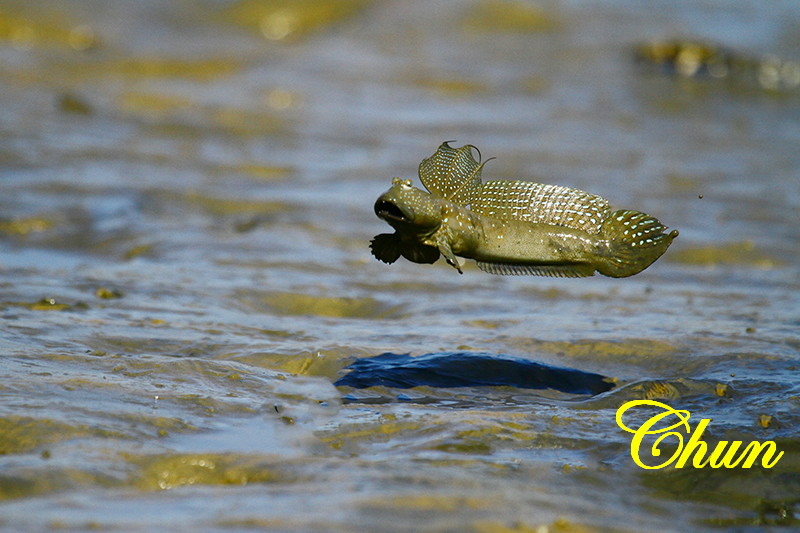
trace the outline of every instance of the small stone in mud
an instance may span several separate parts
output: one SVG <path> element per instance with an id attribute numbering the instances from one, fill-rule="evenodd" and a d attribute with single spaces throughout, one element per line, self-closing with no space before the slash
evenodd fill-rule
<path id="1" fill-rule="evenodd" d="M 726 384 L 718 383 L 715 387 L 715 394 L 720 397 L 731 397 L 732 390 L 730 386 Z"/>
<path id="2" fill-rule="evenodd" d="M 89 115 L 93 113 L 92 107 L 85 101 L 81 98 L 71 93 L 64 93 L 59 96 L 57 103 L 58 109 L 63 112 L 85 115 Z"/>
<path id="3" fill-rule="evenodd" d="M 758 419 L 758 423 L 761 427 L 766 429 L 769 428 L 773 428 L 773 429 L 778 427 L 778 420 L 774 416 L 765 414 L 761 414 Z"/>
<path id="4" fill-rule="evenodd" d="M 133 259 L 140 256 L 148 253 L 152 251 L 153 246 L 150 244 L 141 244 L 133 247 L 127 250 L 123 255 L 124 259 L 129 260 Z"/>
<path id="5" fill-rule="evenodd" d="M 58 302 L 55 298 L 44 298 L 34 303 L 25 305 L 32 310 L 38 311 L 41 310 L 65 310 L 70 308 L 71 306 L 68 304 Z"/>
<path id="6" fill-rule="evenodd" d="M 99 287 L 95 292 L 95 297 L 103 299 L 114 299 L 121 298 L 124 296 L 122 292 L 118 290 L 114 289 L 110 289 L 103 287 Z"/>

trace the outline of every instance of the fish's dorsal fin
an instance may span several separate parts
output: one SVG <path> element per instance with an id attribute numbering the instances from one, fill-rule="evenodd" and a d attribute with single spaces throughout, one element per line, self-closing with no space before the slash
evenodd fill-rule
<path id="1" fill-rule="evenodd" d="M 500 220 L 517 220 L 562 226 L 585 231 L 592 234 L 598 234 L 602 224 L 610 211 L 607 199 L 579 190 L 561 186 L 540 184 L 531 182 L 497 180 L 484 183 L 478 195 L 472 199 L 471 209 L 477 213 Z"/>
<path id="2" fill-rule="evenodd" d="M 464 206 L 469 205 L 481 188 L 481 170 L 486 162 L 481 163 L 473 158 L 472 149 L 478 149 L 471 145 L 466 145 L 460 148 L 452 148 L 446 140 L 432 156 L 423 160 L 419 166 L 419 178 L 428 191 L 435 195 Z"/>

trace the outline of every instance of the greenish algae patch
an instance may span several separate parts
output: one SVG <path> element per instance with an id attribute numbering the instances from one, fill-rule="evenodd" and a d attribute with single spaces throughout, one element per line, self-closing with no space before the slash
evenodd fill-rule
<path id="1" fill-rule="evenodd" d="M 96 289 L 95 294 L 96 297 L 102 299 L 118 299 L 123 297 L 124 295 L 122 292 L 116 289 L 110 289 L 106 287 L 100 287 Z"/>
<path id="2" fill-rule="evenodd" d="M 83 61 L 60 65 L 59 68 L 66 69 L 67 76 L 97 77 L 108 76 L 136 79 L 167 79 L 172 78 L 203 82 L 208 82 L 233 75 L 241 70 L 243 64 L 238 59 L 225 57 L 221 58 L 188 59 L 172 57 L 148 56 L 140 57 L 100 58 L 90 61 Z"/>
<path id="3" fill-rule="evenodd" d="M 700 184 L 708 183 L 712 178 L 708 176 L 696 176 L 672 172 L 664 175 L 664 180 L 670 191 L 678 194 L 689 193 L 697 191 Z"/>
<path id="4" fill-rule="evenodd" d="M 453 453 L 484 455 L 490 454 L 493 450 L 492 444 L 481 439 L 460 437 L 460 438 L 439 443 L 432 447 L 434 450 Z"/>
<path id="5" fill-rule="evenodd" d="M 29 308 L 29 309 L 38 311 L 45 310 L 45 311 L 54 310 L 58 311 L 71 309 L 69 308 L 73 307 L 69 304 L 58 302 L 52 298 L 44 298 L 32 304 L 21 304 L 24 306 Z"/>
<path id="6" fill-rule="evenodd" d="M 4 302 L 0 303 L 0 307 L 23 307 L 35 311 L 54 311 L 77 310 L 83 310 L 88 309 L 88 305 L 82 302 L 78 302 L 74 304 L 65 303 L 58 301 L 54 298 L 43 298 L 34 302 Z"/>
<path id="7" fill-rule="evenodd" d="M 769 269 L 783 266 L 783 262 L 758 249 L 752 240 L 732 243 L 707 246 L 701 246 L 679 249 L 667 254 L 668 260 L 679 263 L 709 267 L 724 266 L 745 266 L 763 269 Z"/>
<path id="8" fill-rule="evenodd" d="M 679 378 L 667 380 L 644 380 L 624 385 L 618 392 L 617 397 L 622 400 L 629 399 L 641 399 L 667 401 L 674 401 L 680 398 L 703 396 L 708 397 L 731 397 L 733 391 L 729 385 L 717 382 L 704 380 L 698 380 L 687 378 Z"/>
<path id="9" fill-rule="evenodd" d="M 322 376 L 333 379 L 340 370 L 353 360 L 358 351 L 354 349 L 346 353 L 341 353 L 329 351 L 324 351 L 293 353 L 254 353 L 233 357 L 235 361 L 275 371 L 299 375 Z"/>
<path id="10" fill-rule="evenodd" d="M 608 530 L 604 529 L 599 529 L 562 518 L 549 524 L 535 525 L 517 522 L 510 524 L 493 521 L 481 521 L 477 522 L 473 525 L 471 530 L 475 533 L 586 533 L 597 533 Z M 629 530 L 614 526 L 614 531 L 620 533 L 635 530 Z"/>
<path id="11" fill-rule="evenodd" d="M 258 410 L 242 403 L 228 401 L 228 402 L 207 396 L 196 394 L 182 394 L 173 397 L 165 395 L 160 399 L 166 401 L 173 400 L 186 407 L 202 415 L 207 416 L 224 415 L 222 416 L 239 415 L 247 415 L 256 414 Z"/>
<path id="12" fill-rule="evenodd" d="M 162 118 L 175 115 L 192 109 L 195 104 L 190 99 L 179 96 L 157 93 L 131 92 L 125 92 L 120 95 L 118 99 L 117 105 L 124 113 L 146 115 L 156 118 Z"/>
<path id="13" fill-rule="evenodd" d="M 193 190 L 182 192 L 167 190 L 157 190 L 150 193 L 149 200 L 154 203 L 164 204 L 171 209 L 184 209 L 199 210 L 216 217 L 243 216 L 249 215 L 256 216 L 267 216 L 289 212 L 295 209 L 294 206 L 278 201 L 247 198 L 220 197 Z"/>
<path id="14" fill-rule="evenodd" d="M 56 224 L 51 220 L 40 217 L 29 217 L 10 220 L 0 220 L 0 234 L 16 236 L 25 236 L 32 233 L 39 233 L 44 232 L 52 228 Z"/>
<path id="15" fill-rule="evenodd" d="M 113 476 L 100 473 L 72 468 L 49 468 L 34 468 L 18 469 L 12 472 L 0 473 L 0 501 L 9 499 L 28 498 L 35 496 L 73 489 L 80 489 L 102 487 L 109 488 L 119 486 L 121 482 Z"/>
<path id="16" fill-rule="evenodd" d="M 23 14 L 19 5 L 9 8 L 0 8 L 0 40 L 10 43 L 12 47 L 21 50 L 27 50 L 40 47 L 68 47 L 78 51 L 88 50 L 97 46 L 99 42 L 92 28 L 86 24 L 76 24 L 69 22 L 63 13 L 48 6 L 44 9 L 34 3 L 25 2 L 21 5 L 27 8 L 31 5 L 40 9 L 24 9 Z"/>
<path id="17" fill-rule="evenodd" d="M 349 444 L 361 442 L 386 442 L 398 438 L 402 435 L 410 433 L 427 432 L 434 431 L 433 427 L 439 424 L 428 422 L 424 423 L 409 421 L 398 421 L 387 415 L 380 423 L 370 424 L 356 424 L 339 427 L 337 430 L 320 432 L 315 435 L 323 442 L 335 449 L 340 449 Z"/>
<path id="18" fill-rule="evenodd" d="M 355 15 L 373 2 L 369 0 L 240 0 L 224 13 L 225 18 L 240 26 L 259 32 L 264 38 L 275 41 L 290 41 L 299 39 L 326 28 Z"/>
<path id="19" fill-rule="evenodd" d="M 197 81 L 209 81 L 232 75 L 240 70 L 241 65 L 236 59 L 228 58 L 184 59 L 180 58 L 154 57 L 126 58 L 98 65 L 98 70 L 125 76 L 140 78 L 146 77 L 151 78 L 176 78 L 189 79 Z"/>
<path id="20" fill-rule="evenodd" d="M 709 503 L 729 508 L 734 514 L 728 522 L 746 521 L 752 525 L 795 525 L 800 521 L 789 515 L 782 516 L 795 522 L 780 524 L 780 516 L 771 516 L 767 504 L 771 503 L 778 507 L 782 504 L 797 505 L 800 492 L 800 440 L 775 438 L 776 449 L 784 452 L 783 457 L 771 468 L 767 469 L 762 466 L 763 453 L 751 468 L 724 468 L 714 469 L 707 466 L 701 469 L 687 467 L 679 469 L 669 468 L 641 472 L 643 484 L 661 498 Z M 724 440 L 741 440 L 746 444 L 751 441 L 766 442 L 768 433 L 757 432 L 752 435 L 723 436 Z M 705 437 L 710 451 L 717 445 L 717 438 Z M 665 448 L 661 457 L 670 457 L 674 450 Z"/>
<path id="21" fill-rule="evenodd" d="M 284 133 L 288 132 L 288 121 L 277 113 L 227 107 L 220 107 L 210 111 L 213 124 L 221 128 L 229 134 L 239 136 L 253 136 L 267 134 Z"/>
<path id="22" fill-rule="evenodd" d="M 489 320 L 476 319 L 472 320 L 467 320 L 462 323 L 467 327 L 480 328 L 494 330 L 507 325 L 511 324 L 515 324 L 519 323 L 519 320 L 511 320 L 507 321 L 503 320 Z M 461 350 L 461 347 L 457 348 Z"/>
<path id="23" fill-rule="evenodd" d="M 525 93 L 535 96 L 543 96 L 552 86 L 552 80 L 546 77 L 537 75 L 532 75 L 520 80 L 521 87 Z"/>
<path id="24" fill-rule="evenodd" d="M 561 25 L 560 21 L 540 7 L 533 3 L 516 0 L 485 0 L 476 4 L 471 8 L 463 19 L 462 26 L 465 32 L 470 33 L 531 33 L 558 29 Z"/>
<path id="25" fill-rule="evenodd" d="M 123 414 L 117 414 L 115 418 L 143 433 L 149 436 L 154 434 L 158 437 L 165 437 L 174 433 L 179 434 L 195 432 L 199 429 L 197 427 L 179 418 L 171 417 L 154 416 Z M 146 429 L 142 429 L 143 425 Z"/>
<path id="26" fill-rule="evenodd" d="M 404 82 L 410 82 L 419 88 L 430 90 L 443 96 L 452 97 L 471 96 L 488 93 L 490 88 L 486 83 L 472 79 L 454 76 L 449 77 L 432 75 L 430 76 L 418 76 L 402 77 Z"/>
<path id="27" fill-rule="evenodd" d="M 357 298 L 318 296 L 306 294 L 289 292 L 259 293 L 251 291 L 237 293 L 236 299 L 254 309 L 281 315 L 298 316 L 317 316 L 335 318 L 359 318 L 376 319 L 394 317 L 400 315 L 401 307 L 387 305 L 370 297 Z"/>
<path id="28" fill-rule="evenodd" d="M 515 446 L 522 444 L 528 446 L 538 443 L 541 438 L 542 434 L 530 425 L 525 423 L 518 413 L 509 414 L 510 420 L 497 420 L 493 418 L 486 418 L 491 414 L 473 412 L 478 418 L 465 421 L 468 428 L 458 430 L 444 440 L 434 444 L 431 448 L 435 450 L 466 454 L 491 454 L 497 446 L 508 444 Z"/>
<path id="29" fill-rule="evenodd" d="M 138 469 L 129 482 L 135 487 L 144 491 L 165 490 L 188 485 L 245 485 L 255 483 L 266 483 L 285 480 L 285 475 L 281 474 L 272 462 L 266 460 L 262 457 L 233 454 L 162 454 L 164 455 L 140 456 L 127 455 L 126 459 Z"/>
<path id="30" fill-rule="evenodd" d="M 476 510 L 493 508 L 497 503 L 490 498 L 480 498 L 455 495 L 435 494 L 422 494 L 391 495 L 385 498 L 377 498 L 364 503 L 363 506 L 372 509 L 389 510 L 393 509 L 406 511 L 411 510 L 425 512 L 429 511 L 444 512 L 455 512 L 466 509 Z"/>
<path id="31" fill-rule="evenodd" d="M 230 517 L 217 520 L 213 525 L 217 527 L 226 530 L 265 531 L 298 531 L 319 529 L 323 529 L 330 526 L 326 523 L 324 527 L 314 528 L 309 528 L 308 524 L 304 523 L 301 517 L 298 517 L 294 520 L 278 518 L 235 517 Z"/>
<path id="32" fill-rule="evenodd" d="M 74 438 L 97 436 L 103 437 L 112 436 L 109 432 L 97 429 L 93 429 L 82 426 L 74 426 L 48 419 L 38 419 L 29 417 L 8 416 L 0 418 L 0 455 L 26 453 L 46 445 Z"/>
<path id="33" fill-rule="evenodd" d="M 118 96 L 116 103 L 117 108 L 130 117 L 150 123 L 155 134 L 177 137 L 192 138 L 210 131 L 217 131 L 236 136 L 249 136 L 287 132 L 289 121 L 279 113 L 268 110 L 257 111 L 222 105 L 205 105 L 184 96 L 167 93 L 136 91 L 127 91 Z M 243 171 L 269 172 L 269 169 L 256 169 L 243 166 Z"/>
<path id="34" fill-rule="evenodd" d="M 141 256 L 146 256 L 151 255 L 154 251 L 154 245 L 149 243 L 145 243 L 143 244 L 135 245 L 129 248 L 122 253 L 122 258 L 125 260 L 131 260 Z"/>
<path id="35" fill-rule="evenodd" d="M 59 110 L 65 113 L 70 113 L 78 115 L 91 115 L 94 111 L 91 105 L 81 97 L 72 93 L 66 92 L 59 95 L 57 102 L 57 106 Z"/>
<path id="36" fill-rule="evenodd" d="M 650 358 L 656 358 L 674 354 L 679 352 L 679 347 L 664 341 L 648 339 L 631 338 L 617 341 L 594 339 L 584 339 L 572 342 L 562 341 L 520 340 L 524 345 L 564 356 L 585 359 L 596 359 L 605 358 L 621 360 L 633 359 L 638 360 Z"/>
<path id="37" fill-rule="evenodd" d="M 291 207 L 284 203 L 266 200 L 259 200 L 228 198 L 223 198 L 205 195 L 198 192 L 189 192 L 183 198 L 187 205 L 199 207 L 213 216 L 223 216 L 249 214 L 271 214 L 289 211 Z"/>
<path id="38" fill-rule="evenodd" d="M 641 393 L 641 397 L 644 399 L 653 400 L 673 400 L 678 398 L 682 395 L 682 391 L 673 383 L 665 381 L 650 381 L 631 386 L 631 390 Z"/>
<path id="39" fill-rule="evenodd" d="M 378 282 L 383 280 L 365 281 L 353 282 L 353 285 L 365 291 L 377 292 L 382 291 L 394 293 L 401 293 L 405 292 L 410 293 L 435 294 L 449 295 L 454 291 L 462 290 L 463 286 L 457 283 L 442 282 L 436 283 L 420 280 L 409 279 L 400 281 L 386 281 L 382 283 Z"/>
<path id="40" fill-rule="evenodd" d="M 284 166 L 277 166 L 254 163 L 244 163 L 224 168 L 223 170 L 242 174 L 253 179 L 267 181 L 273 181 L 287 178 L 292 172 L 292 168 Z"/>

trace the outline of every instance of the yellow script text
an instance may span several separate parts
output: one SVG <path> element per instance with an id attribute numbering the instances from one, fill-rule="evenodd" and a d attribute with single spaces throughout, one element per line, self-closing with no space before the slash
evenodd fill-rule
<path id="1" fill-rule="evenodd" d="M 702 419 L 693 430 L 689 423 L 690 413 L 686 410 L 677 410 L 664 403 L 652 400 L 634 400 L 625 403 L 617 410 L 616 421 L 620 428 L 633 434 L 631 445 L 631 455 L 634 462 L 643 469 L 660 469 L 673 464 L 675 468 L 682 468 L 688 464 L 696 468 L 703 468 L 707 466 L 714 468 L 751 468 L 761 455 L 761 465 L 767 469 L 775 466 L 784 454 L 783 450 L 778 453 L 777 447 L 774 441 L 759 442 L 753 441 L 741 450 L 744 441 L 718 441 L 709 454 L 709 444 L 701 439 L 711 419 Z M 640 455 L 643 442 L 649 436 L 656 439 L 650 447 L 650 456 L 660 457 L 665 439 L 671 439 L 667 443 L 675 444 L 676 448 L 668 458 L 659 464 L 649 465 L 643 462 Z M 657 407 L 660 411 L 653 415 L 637 428 L 629 428 L 623 421 L 623 415 L 627 410 L 642 406 Z M 689 436 L 688 440 L 684 440 L 684 433 Z"/>

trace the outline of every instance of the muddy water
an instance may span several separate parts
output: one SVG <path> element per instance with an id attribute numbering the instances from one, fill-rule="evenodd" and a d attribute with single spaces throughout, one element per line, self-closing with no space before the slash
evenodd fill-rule
<path id="1" fill-rule="evenodd" d="M 765 87 L 732 78 L 677 78 L 636 67 L 630 47 L 639 40 L 686 35 L 719 42 L 756 59 L 767 53 L 799 61 L 800 8 L 793 2 L 673 2 L 657 11 L 639 2 L 411 2 L 407 1 L 203 2 L 73 0 L 0 4 L 0 529 L 375 531 L 671 531 L 798 527 L 800 483 L 800 173 L 800 98 L 794 87 Z M 372 203 L 394 176 L 415 177 L 417 164 L 449 138 L 481 147 L 488 178 L 522 178 L 577 187 L 655 215 L 682 234 L 663 259 L 638 276 L 623 280 L 492 277 L 469 265 L 462 277 L 448 265 L 381 264 L 369 256 L 368 240 L 388 228 L 372 214 Z M 613 377 L 616 389 L 594 397 L 508 387 L 335 388 L 354 360 L 388 352 L 418 355 L 451 351 L 499 354 Z M 707 440 L 774 440 L 786 456 L 772 469 L 641 470 L 630 457 L 630 437 L 615 424 L 616 409 L 629 399 L 658 399 L 712 421 Z"/>

